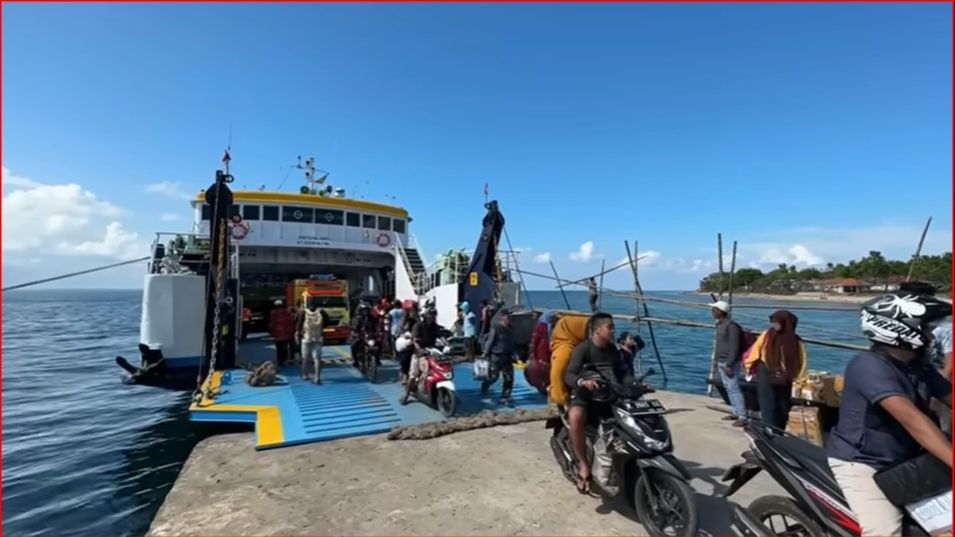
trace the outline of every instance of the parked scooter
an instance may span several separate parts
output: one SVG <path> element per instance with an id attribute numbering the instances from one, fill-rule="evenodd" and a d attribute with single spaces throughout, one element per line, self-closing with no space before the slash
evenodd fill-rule
<path id="1" fill-rule="evenodd" d="M 446 417 L 452 416 L 456 410 L 457 402 L 456 390 L 453 380 L 453 363 L 449 353 L 450 347 L 444 338 L 438 340 L 436 347 L 427 349 L 423 354 L 417 358 L 419 362 L 423 359 L 427 365 L 427 374 L 416 383 L 409 387 L 409 394 L 413 396 L 418 400 L 438 410 Z M 438 345 L 444 350 L 438 350 Z"/>
<path id="2" fill-rule="evenodd" d="M 588 455 L 597 487 L 608 497 L 624 492 L 629 505 L 633 506 L 640 521 L 651 535 L 669 535 L 690 536 L 698 533 L 698 510 L 693 493 L 688 484 L 692 477 L 679 460 L 672 455 L 673 445 L 665 417 L 666 410 L 658 400 L 641 400 L 644 394 L 654 392 L 641 381 L 654 372 L 650 369 L 630 386 L 624 386 L 608 381 L 597 373 L 590 376 L 609 391 L 609 415 L 589 416 L 586 432 Z M 566 415 L 561 408 L 561 416 L 548 420 L 546 427 L 554 430 L 549 444 L 567 480 L 576 481 L 578 463 L 571 444 Z M 599 445 L 606 445 L 606 450 L 594 449 Z"/>
<path id="3" fill-rule="evenodd" d="M 750 441 L 751 449 L 742 455 L 745 461 L 730 468 L 723 477 L 722 481 L 733 481 L 723 496 L 729 497 L 760 472 L 764 470 L 789 493 L 791 497 L 771 495 L 758 498 L 747 509 L 759 522 L 776 534 L 790 535 L 854 537 L 860 535 L 860 527 L 828 465 L 825 449 L 797 437 L 755 421 L 743 429 Z M 934 534 L 952 525 L 950 471 L 946 465 L 928 453 L 915 458 L 877 473 L 872 484 L 879 487 L 890 501 L 905 511 L 901 535 L 911 536 Z M 744 531 L 738 526 L 735 531 Z"/>

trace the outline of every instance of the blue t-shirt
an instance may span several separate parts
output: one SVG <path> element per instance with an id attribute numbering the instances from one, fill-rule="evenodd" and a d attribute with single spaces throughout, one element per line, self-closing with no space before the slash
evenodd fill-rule
<path id="1" fill-rule="evenodd" d="M 389 312 L 390 322 L 390 332 L 393 337 L 397 337 L 399 333 L 400 326 L 404 315 L 402 310 L 398 308 L 394 308 Z"/>
<path id="2" fill-rule="evenodd" d="M 463 329 L 463 337 L 476 337 L 478 329 L 477 316 L 472 312 L 470 311 L 465 314 L 464 318 Z"/>
<path id="3" fill-rule="evenodd" d="M 923 449 L 900 424 L 878 402 L 890 396 L 900 396 L 908 398 L 921 410 L 934 419 L 934 415 L 929 408 L 930 397 L 941 398 L 951 393 L 951 384 L 936 371 L 917 361 L 906 365 L 876 351 L 868 351 L 855 356 L 846 368 L 838 422 L 831 432 L 827 448 L 829 456 L 837 459 L 866 464 L 879 469 L 918 455 Z"/>

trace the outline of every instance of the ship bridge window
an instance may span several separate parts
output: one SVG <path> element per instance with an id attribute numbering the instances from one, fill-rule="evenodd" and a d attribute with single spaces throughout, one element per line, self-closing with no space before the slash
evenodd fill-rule
<path id="1" fill-rule="evenodd" d="M 391 219 L 392 218 L 388 217 L 378 216 L 378 230 L 391 231 Z"/>
<path id="2" fill-rule="evenodd" d="M 309 223 L 313 222 L 313 209 L 308 207 L 284 206 L 282 212 L 282 220 L 286 222 L 292 222 Z"/>
<path id="3" fill-rule="evenodd" d="M 262 219 L 266 221 L 279 221 L 279 208 L 276 206 L 269 206 L 267 205 L 262 207 Z"/>
<path id="4" fill-rule="evenodd" d="M 260 212 L 260 207 L 256 205 L 243 205 L 243 220 L 259 220 Z"/>
<path id="5" fill-rule="evenodd" d="M 393 227 L 393 231 L 397 233 L 406 233 L 405 221 L 401 219 L 394 219 L 392 223 Z"/>
<path id="6" fill-rule="evenodd" d="M 362 215 L 362 227 L 367 228 L 374 229 L 376 226 L 376 215 L 370 215 L 364 214 L 366 215 Z"/>
<path id="7" fill-rule="evenodd" d="M 213 209 L 211 205 L 204 203 L 201 206 L 201 219 L 206 221 L 211 220 Z M 240 207 L 236 205 L 231 205 L 229 212 L 229 216 L 232 217 L 240 214 Z"/>
<path id="8" fill-rule="evenodd" d="M 333 225 L 344 225 L 344 212 L 339 210 L 323 209 L 315 209 L 315 222 L 320 224 Z"/>
<path id="9" fill-rule="evenodd" d="M 346 225 L 352 227 L 360 227 L 360 215 L 357 213 L 346 213 Z"/>

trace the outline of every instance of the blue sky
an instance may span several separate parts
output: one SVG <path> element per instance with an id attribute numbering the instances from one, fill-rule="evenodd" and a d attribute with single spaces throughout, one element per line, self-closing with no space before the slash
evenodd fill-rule
<path id="1" fill-rule="evenodd" d="M 580 277 L 624 258 L 623 239 L 639 239 L 641 251 L 651 253 L 641 274 L 647 289 L 688 289 L 716 266 L 716 232 L 740 243 L 739 266 L 773 266 L 780 261 L 808 264 L 847 260 L 877 248 L 893 258 L 909 256 L 927 216 L 936 217 L 925 248 L 928 253 L 947 251 L 951 242 L 951 6 L 947 4 L 789 4 L 403 5 L 255 4 L 107 5 L 3 4 L 3 285 L 138 255 L 155 230 L 186 229 L 187 204 L 180 196 L 208 186 L 232 129 L 233 171 L 240 186 L 277 188 L 298 155 L 312 156 L 339 186 L 372 199 L 394 198 L 414 215 L 412 227 L 429 256 L 452 247 L 473 247 L 479 230 L 485 181 L 507 217 L 509 234 L 527 269 L 548 272 L 544 259 L 552 258 L 562 275 Z M 133 267 L 63 282 L 66 287 L 139 287 L 143 269 Z M 621 270 L 607 285 L 629 288 L 629 276 Z M 297 189 L 299 177 L 291 175 L 283 188 Z M 532 279 L 531 288 L 549 288 L 549 283 Z"/>

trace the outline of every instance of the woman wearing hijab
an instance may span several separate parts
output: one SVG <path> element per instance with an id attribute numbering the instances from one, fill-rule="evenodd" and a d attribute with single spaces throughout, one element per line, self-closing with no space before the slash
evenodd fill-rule
<path id="1" fill-rule="evenodd" d="M 744 365 L 746 370 L 756 369 L 758 401 L 763 422 L 779 429 L 785 429 L 791 404 L 791 393 L 793 382 L 806 376 L 807 361 L 805 345 L 796 332 L 798 317 L 786 310 L 778 310 L 770 316 L 771 326 L 759 336 L 744 358 Z"/>

